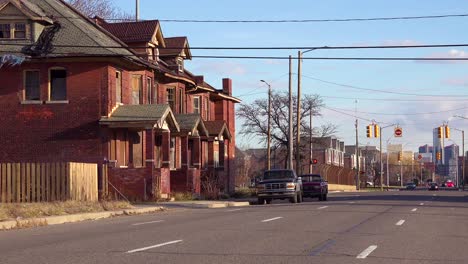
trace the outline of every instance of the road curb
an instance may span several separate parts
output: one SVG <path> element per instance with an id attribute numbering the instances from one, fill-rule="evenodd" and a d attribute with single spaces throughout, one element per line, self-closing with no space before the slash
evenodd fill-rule
<path id="1" fill-rule="evenodd" d="M 23 228 L 39 226 L 52 225 L 85 221 L 90 220 L 97 220 L 116 216 L 127 215 L 132 215 L 150 213 L 164 210 L 164 207 L 158 206 L 153 207 L 129 209 L 116 211 L 101 212 L 91 213 L 75 214 L 58 216 L 54 216 L 34 218 L 22 219 L 6 221 L 0 222 L 0 230 L 7 230 L 19 228 Z"/>
<path id="2" fill-rule="evenodd" d="M 184 207 L 193 208 L 203 208 L 214 209 L 218 208 L 237 207 L 249 206 L 252 204 L 251 203 L 247 201 L 239 202 L 232 202 L 227 201 L 223 202 L 219 201 L 215 201 L 209 202 L 211 201 L 203 201 L 199 202 L 167 202 L 167 205 L 171 205 Z"/>

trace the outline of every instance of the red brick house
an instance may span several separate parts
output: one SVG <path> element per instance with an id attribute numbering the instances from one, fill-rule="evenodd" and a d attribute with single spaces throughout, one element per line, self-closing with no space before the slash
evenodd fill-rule
<path id="1" fill-rule="evenodd" d="M 113 34 L 78 12 L 61 0 L 0 0 L 0 128 L 1 162 L 51 162 L 66 161 L 98 163 L 101 187 L 109 184 L 109 190 L 121 193 L 131 199 L 147 199 L 159 196 L 166 196 L 173 191 L 189 190 L 198 193 L 200 189 L 200 174 L 209 167 L 201 165 L 214 154 L 208 152 L 210 140 L 224 141 L 227 148 L 226 161 L 222 171 L 229 180 L 230 159 L 235 155 L 233 138 L 217 138 L 211 135 L 203 122 L 207 120 L 225 120 L 230 134 L 234 134 L 234 104 L 239 100 L 232 98 L 231 80 L 223 80 L 223 91 L 204 86 L 203 77 L 196 77 L 184 70 L 177 69 L 159 58 L 159 47 L 164 47 L 164 39 L 157 22 L 152 22 L 150 29 L 136 25 L 136 35 L 129 34 L 127 39 Z M 182 54 L 185 58 L 191 58 L 188 49 L 181 49 L 179 55 L 167 54 L 168 63 Z M 145 31 L 152 32 L 149 40 L 138 42 Z M 204 109 L 207 114 L 197 118 L 188 114 L 197 113 Z M 227 179 L 225 189 L 233 189 L 234 183 Z M 197 96 L 210 99 L 204 105 Z M 144 49 L 127 47 L 149 45 Z"/>

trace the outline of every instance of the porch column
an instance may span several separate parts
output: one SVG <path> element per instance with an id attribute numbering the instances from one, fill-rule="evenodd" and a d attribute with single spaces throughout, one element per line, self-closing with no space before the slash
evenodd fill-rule
<path id="1" fill-rule="evenodd" d="M 193 142 L 192 157 L 194 167 L 198 169 L 201 169 L 201 142 L 200 137 L 192 137 Z"/>
<path id="2" fill-rule="evenodd" d="M 162 144 L 161 148 L 162 156 L 162 168 L 170 168 L 170 141 L 171 139 L 169 130 L 165 130 L 161 132 L 162 138 Z"/>
<path id="3" fill-rule="evenodd" d="M 188 161 L 189 161 L 188 156 L 189 153 L 188 148 L 189 139 L 188 136 L 182 136 L 181 139 L 181 166 L 183 170 L 187 170 L 189 166 Z"/>

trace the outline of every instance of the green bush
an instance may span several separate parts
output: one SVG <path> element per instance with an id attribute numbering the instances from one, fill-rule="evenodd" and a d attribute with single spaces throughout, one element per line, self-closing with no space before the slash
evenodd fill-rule
<path id="1" fill-rule="evenodd" d="M 173 196 L 176 201 L 188 201 L 193 200 L 193 198 L 192 193 L 188 192 L 178 192 L 174 193 L 174 196 Z"/>

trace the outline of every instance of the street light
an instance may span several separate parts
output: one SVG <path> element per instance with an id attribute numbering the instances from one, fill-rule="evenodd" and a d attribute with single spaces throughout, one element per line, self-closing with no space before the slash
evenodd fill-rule
<path id="1" fill-rule="evenodd" d="M 308 52 L 323 48 L 326 48 L 326 46 L 324 47 L 319 47 L 306 50 L 302 52 L 298 50 L 298 78 L 297 99 L 297 121 L 296 134 L 297 138 L 296 143 L 296 172 L 297 174 L 301 174 L 300 151 L 300 135 L 301 113 L 301 77 L 302 59 L 302 55 Z"/>
<path id="2" fill-rule="evenodd" d="M 267 82 L 264 80 L 259 80 L 264 83 L 268 86 L 268 117 L 267 140 L 267 170 L 269 170 L 271 169 L 270 150 L 271 132 L 271 85 Z"/>
<path id="3" fill-rule="evenodd" d="M 383 127 L 379 126 L 379 130 L 380 146 L 380 179 L 381 191 L 383 191 L 383 171 L 382 154 L 382 129 L 390 127 L 395 125 L 393 124 Z M 388 168 L 387 170 L 387 187 L 388 185 Z M 388 167 L 388 152 L 387 154 L 387 169 Z M 387 148 L 388 146 L 388 140 L 387 142 Z"/>

